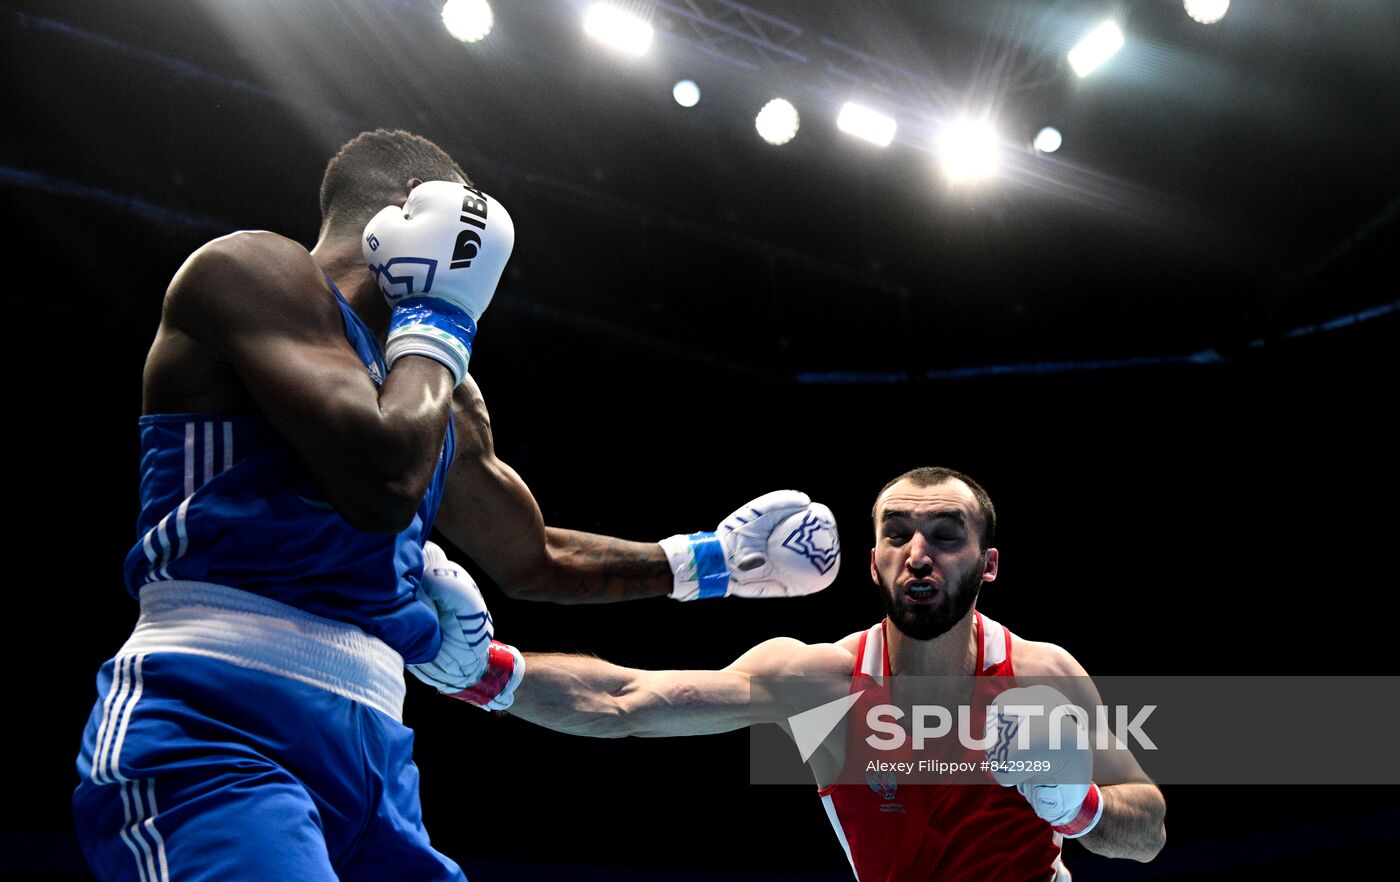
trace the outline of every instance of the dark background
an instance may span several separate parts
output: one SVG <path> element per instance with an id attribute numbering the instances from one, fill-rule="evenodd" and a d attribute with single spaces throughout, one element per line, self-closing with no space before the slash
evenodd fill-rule
<path id="1" fill-rule="evenodd" d="M 0 801 L 0 868 L 8 878 L 85 878 L 67 814 L 75 755 L 97 667 L 120 646 L 137 614 L 119 579 L 136 514 L 138 382 L 167 280 L 191 249 L 234 228 L 270 228 L 312 244 L 320 169 L 339 143 L 366 127 L 409 127 L 443 144 L 516 218 L 518 248 L 483 326 L 472 368 L 491 406 L 499 452 L 528 480 L 551 524 L 644 539 L 709 527 L 751 495 L 793 485 L 832 505 L 844 530 L 846 562 L 834 588 L 804 600 L 569 608 L 509 601 L 486 585 L 501 636 L 527 649 L 579 650 L 640 667 L 716 667 L 770 635 L 834 641 L 879 616 L 865 572 L 869 503 L 885 479 L 916 465 L 948 464 L 979 477 L 1000 507 L 1003 573 L 980 607 L 1025 637 L 1061 642 L 1094 674 L 1393 674 L 1394 421 L 1400 295 L 1393 271 L 1400 183 L 1400 7 L 1380 0 L 1236 2 L 1220 25 L 1197 26 L 1175 2 L 801 3 L 633 2 L 658 28 L 647 59 L 623 62 L 582 37 L 581 5 L 563 0 L 497 2 L 495 30 L 481 44 L 461 45 L 440 27 L 437 2 L 0 2 L 0 52 L 8 89 L 0 147 L 11 334 L 8 491 L 13 609 L 5 662 L 14 686 L 5 719 L 11 797 Z M 746 734 L 659 742 L 575 740 L 442 701 L 412 682 L 406 715 L 418 731 L 426 819 L 438 845 L 480 879 L 849 878 L 819 802 L 809 789 L 748 787 Z M 1076 878 L 1308 878 L 1386 864 L 1400 839 L 1395 788 L 1290 787 L 1167 787 L 1169 845 L 1153 865 L 1105 862 L 1069 846 Z M 997 108 L 1008 155 L 1002 180 L 974 191 L 950 189 L 937 174 L 927 139 L 942 119 L 989 103 Z M 1115 12 L 1129 44 L 1105 69 L 1080 83 L 1062 61 L 1074 38 Z M 834 110 L 849 97 L 883 107 L 901 120 L 901 136 L 884 152 L 834 131 Z M 804 114 L 797 140 L 775 149 L 754 135 L 753 113 L 781 93 Z M 1047 158 L 1024 147 L 1044 123 L 1064 131 L 1066 147 Z M 701 83 L 702 104 L 686 111 L 668 93 L 682 74 Z M 1352 760 L 1394 747 L 1394 732 L 1353 737 Z M 1227 749 L 1246 750 L 1267 728 L 1243 720 Z"/>

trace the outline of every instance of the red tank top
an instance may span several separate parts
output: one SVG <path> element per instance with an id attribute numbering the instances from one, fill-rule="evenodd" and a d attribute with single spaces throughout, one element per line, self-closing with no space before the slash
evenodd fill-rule
<path id="1" fill-rule="evenodd" d="M 867 786 L 837 783 L 819 790 L 826 812 L 859 882 L 902 882 L 932 880 L 951 882 L 998 880 L 1068 882 L 1070 876 L 1061 859 L 1061 837 L 1036 815 L 1016 789 L 987 785 L 899 785 L 894 776 L 871 773 Z M 847 744 L 868 734 L 856 722 L 865 718 L 862 705 L 880 699 L 890 670 L 885 638 L 885 620 L 861 635 L 851 688 L 867 692 L 849 718 Z M 974 611 L 978 647 L 976 669 L 978 676 L 1012 677 L 1011 634 L 1006 628 Z M 848 756 L 860 755 L 848 748 Z"/>

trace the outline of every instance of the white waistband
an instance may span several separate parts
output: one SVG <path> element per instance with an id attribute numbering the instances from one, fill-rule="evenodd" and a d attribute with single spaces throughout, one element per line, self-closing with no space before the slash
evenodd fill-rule
<path id="1" fill-rule="evenodd" d="M 162 581 L 144 585 L 140 591 L 141 613 L 135 629 L 117 656 L 154 652 L 185 653 L 215 658 L 232 664 L 293 679 L 367 705 L 401 721 L 405 690 L 402 657 L 385 643 L 354 626 L 321 618 L 262 596 L 216 584 L 186 581 Z"/>

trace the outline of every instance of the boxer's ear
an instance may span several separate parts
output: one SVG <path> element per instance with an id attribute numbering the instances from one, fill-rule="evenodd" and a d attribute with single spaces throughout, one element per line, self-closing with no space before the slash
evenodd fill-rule
<path id="1" fill-rule="evenodd" d="M 406 203 L 408 196 L 412 190 L 423 183 L 422 179 L 414 177 L 405 182 L 403 191 L 394 198 L 390 203 L 401 208 Z"/>
<path id="2" fill-rule="evenodd" d="M 982 579 L 983 583 L 995 581 L 999 568 L 999 550 L 993 547 L 986 550 L 986 557 Z"/>

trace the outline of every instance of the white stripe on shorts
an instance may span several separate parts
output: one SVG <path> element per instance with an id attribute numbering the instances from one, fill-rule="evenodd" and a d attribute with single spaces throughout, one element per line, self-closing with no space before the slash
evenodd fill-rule
<path id="1" fill-rule="evenodd" d="M 194 467 L 195 424 L 188 421 L 185 425 L 184 463 L 184 481 L 185 497 L 191 496 L 195 491 Z"/>
<path id="2" fill-rule="evenodd" d="M 122 840 L 127 846 L 134 857 L 140 882 L 151 882 L 147 866 L 147 859 L 149 850 L 149 846 L 137 836 L 133 835 L 134 829 L 131 799 L 127 782 L 122 782 L 121 787 L 121 795 L 124 812 L 124 822 L 119 832 Z"/>
<path id="3" fill-rule="evenodd" d="M 204 456 L 201 486 L 214 477 L 214 424 L 206 421 L 203 425 L 204 439 Z"/>

